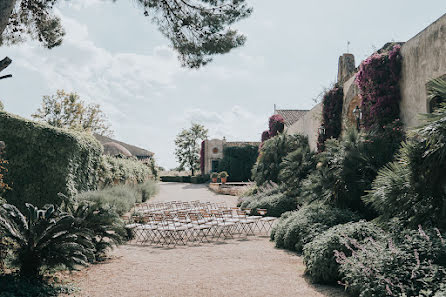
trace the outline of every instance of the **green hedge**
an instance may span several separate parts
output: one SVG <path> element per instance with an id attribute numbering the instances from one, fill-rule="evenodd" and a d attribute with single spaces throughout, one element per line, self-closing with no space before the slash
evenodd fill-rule
<path id="1" fill-rule="evenodd" d="M 116 184 L 139 184 L 144 182 L 148 180 L 153 177 L 152 171 L 149 166 L 137 160 L 113 157 L 114 156 L 103 155 L 101 159 L 101 164 L 99 172 L 100 182 L 101 186 L 103 187 Z"/>
<path id="2" fill-rule="evenodd" d="M 74 132 L 27 120 L 12 114 L 0 111 L 0 139 L 6 143 L 6 150 L 5 157 L 8 161 L 8 174 L 5 180 L 12 189 L 5 194 L 6 201 L 23 209 L 25 201 L 31 203 L 38 207 L 42 207 L 46 204 L 60 204 L 61 200 L 57 197 L 59 192 L 72 197 L 79 192 L 97 189 L 98 180 L 98 170 L 101 159 L 102 148 L 99 142 L 95 140 L 93 136 L 84 133 Z"/>
<path id="3" fill-rule="evenodd" d="M 209 181 L 209 175 L 206 175 L 202 176 L 161 176 L 160 179 L 163 182 L 174 182 L 187 183 L 200 184 L 205 183 Z"/>
<path id="4" fill-rule="evenodd" d="M 256 162 L 258 155 L 258 146 L 250 145 L 245 145 L 240 147 L 224 147 L 224 151 L 223 156 L 224 156 L 219 165 L 219 171 L 225 171 L 229 173 L 228 181 L 233 182 L 249 181 L 251 178 L 251 171 L 253 167 Z"/>

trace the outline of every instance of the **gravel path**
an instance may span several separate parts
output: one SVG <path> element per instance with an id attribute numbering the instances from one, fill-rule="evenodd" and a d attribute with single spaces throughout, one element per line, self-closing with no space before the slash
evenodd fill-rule
<path id="1" fill-rule="evenodd" d="M 93 265 L 79 272 L 73 273 L 71 280 L 82 290 L 74 295 L 87 297 L 104 296 L 110 297 L 127 296 L 135 297 L 156 296 L 346 296 L 341 289 L 312 285 L 303 278 L 304 266 L 300 258 L 293 253 L 276 249 L 267 238 L 251 237 L 247 239 L 235 239 L 217 243 L 204 244 L 195 246 L 181 246 L 174 248 L 167 248 L 127 244 L 115 249 L 111 254 L 111 259 L 104 263 Z M 219 195 L 209 191 L 205 186 L 173 183 L 160 183 L 160 193 L 153 199 L 158 201 L 179 200 L 226 201 L 229 206 L 235 205 L 236 197 Z"/>

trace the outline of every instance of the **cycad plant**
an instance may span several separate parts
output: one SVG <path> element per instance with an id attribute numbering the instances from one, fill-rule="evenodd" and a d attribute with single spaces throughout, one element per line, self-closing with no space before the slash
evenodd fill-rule
<path id="1" fill-rule="evenodd" d="M 19 267 L 22 276 L 34 278 L 38 278 L 45 269 L 53 268 L 60 265 L 64 265 L 69 269 L 73 269 L 79 265 L 86 265 L 88 261 L 94 258 L 94 247 L 91 241 L 90 234 L 73 227 L 75 224 L 75 219 L 71 214 L 57 212 L 52 204 L 40 210 L 30 204 L 26 204 L 27 216 L 23 215 L 15 206 L 7 204 L 0 205 L 0 233 L 15 246 L 13 250 L 15 264 Z"/>
<path id="2" fill-rule="evenodd" d="M 100 260 L 104 258 L 106 251 L 123 242 L 127 233 L 123 223 L 116 211 L 111 207 L 98 201 L 94 202 L 90 201 L 80 201 L 78 202 L 71 200 L 64 196 L 64 204 L 62 205 L 62 209 L 74 217 L 73 229 L 81 233 L 88 233 L 94 248 L 95 260 Z"/>

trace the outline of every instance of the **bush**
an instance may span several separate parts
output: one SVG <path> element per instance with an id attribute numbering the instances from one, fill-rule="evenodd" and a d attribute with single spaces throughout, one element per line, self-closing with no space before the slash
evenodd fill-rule
<path id="1" fill-rule="evenodd" d="M 183 177 L 181 176 L 161 176 L 160 179 L 163 182 L 183 182 Z"/>
<path id="2" fill-rule="evenodd" d="M 251 178 L 251 171 L 257 159 L 258 155 L 258 147 L 253 145 L 245 145 L 241 147 L 224 147 L 223 158 L 219 164 L 219 171 L 225 171 L 229 174 L 228 181 L 236 182 L 243 181 L 249 181 Z"/>
<path id="3" fill-rule="evenodd" d="M 0 231 L 5 238 L 13 243 L 14 263 L 19 267 L 21 276 L 37 279 L 42 275 L 42 271 L 57 267 L 63 265 L 69 269 L 73 269 L 79 265 L 86 265 L 89 260 L 94 259 L 94 248 L 88 230 L 73 228 L 75 225 L 75 221 L 74 217 L 64 212 L 60 213 L 55 210 L 54 206 L 49 205 L 44 209 L 40 210 L 30 204 L 25 204 L 28 212 L 26 217 L 14 206 L 9 204 L 5 204 L 0 207 Z"/>
<path id="4" fill-rule="evenodd" d="M 366 240 L 363 244 L 356 243 L 349 245 L 349 249 L 356 251 L 348 258 L 342 251 L 336 254 L 337 260 L 340 264 L 340 271 L 344 276 L 343 281 L 347 290 L 360 297 L 377 296 L 443 296 L 446 279 L 446 255 L 445 234 L 440 234 L 439 230 L 432 229 L 428 231 L 420 230 L 407 231 L 397 235 L 395 241 L 390 237 L 385 241 Z"/>
<path id="5" fill-rule="evenodd" d="M 326 205 L 316 204 L 313 204 L 304 206 L 290 215 L 279 220 L 274 236 L 272 238 L 275 242 L 276 247 L 302 252 L 303 246 L 311 241 L 317 236 L 331 227 L 336 225 L 359 220 L 359 217 L 354 213 L 348 210 L 335 208 Z"/>
<path id="6" fill-rule="evenodd" d="M 313 282 L 322 283 L 334 283 L 342 278 L 339 272 L 339 265 L 336 261 L 334 253 L 335 250 L 342 252 L 347 255 L 351 255 L 351 251 L 347 249 L 345 245 L 347 238 L 355 240 L 361 244 L 367 238 L 382 239 L 383 235 L 383 231 L 372 223 L 363 221 L 358 222 L 343 224 L 334 226 L 317 236 L 310 242 L 305 245 L 303 249 L 303 260 L 306 266 L 306 273 Z"/>
<path id="7" fill-rule="evenodd" d="M 131 159 L 112 157 L 114 156 L 103 155 L 99 174 L 101 186 L 104 187 L 117 184 L 137 184 L 142 183 L 153 177 L 152 171 L 148 165 L 137 160 Z"/>
<path id="8" fill-rule="evenodd" d="M 209 175 L 201 175 L 197 176 L 192 176 L 191 179 L 191 183 L 196 184 L 201 184 L 206 183 L 208 182 L 210 178 Z"/>
<path id="9" fill-rule="evenodd" d="M 141 202 L 145 202 L 155 195 L 159 192 L 159 187 L 155 180 L 149 180 L 145 182 L 136 186 L 137 191 L 140 193 L 141 197 Z"/>
<path id="10" fill-rule="evenodd" d="M 288 196 L 282 192 L 282 188 L 274 184 L 267 184 L 261 187 L 257 190 L 255 194 L 244 199 L 240 206 L 243 208 L 251 208 L 253 214 L 256 214 L 256 209 L 267 209 L 267 215 L 270 216 L 280 217 L 282 213 L 293 210 L 297 208 L 296 198 Z"/>
<path id="11" fill-rule="evenodd" d="M 142 196 L 138 192 L 136 186 L 124 185 L 118 185 L 112 187 L 106 188 L 102 190 L 92 191 L 82 193 L 76 196 L 76 199 L 80 201 L 84 200 L 102 203 L 103 205 L 107 205 L 112 208 L 120 215 L 124 214 L 131 210 L 134 205 L 138 202 L 142 202 Z"/>
<path id="12" fill-rule="evenodd" d="M 158 193 L 159 188 L 155 180 L 149 180 L 144 183 L 137 185 L 118 185 L 100 190 L 85 192 L 80 194 L 75 197 L 77 201 L 90 201 L 100 203 L 101 207 L 110 207 L 116 211 L 120 216 L 128 212 L 134 207 L 135 203 L 140 203 L 146 201 L 156 194 Z"/>
<path id="13" fill-rule="evenodd" d="M 70 286 L 57 284 L 53 283 L 49 283 L 43 280 L 39 279 L 32 279 L 21 277 L 12 273 L 7 275 L 0 275 L 0 297 L 45 297 L 52 296 L 56 297 L 62 294 L 69 294 L 77 290 Z"/>
<path id="14" fill-rule="evenodd" d="M 6 144 L 6 150 L 5 157 L 8 161 L 8 173 L 4 181 L 13 189 L 5 194 L 6 200 L 24 210 L 24 203 L 28 202 L 40 207 L 49 204 L 59 205 L 61 201 L 56 194 L 61 193 L 72 196 L 82 191 L 93 190 L 97 188 L 98 180 L 98 171 L 102 149 L 100 144 L 90 135 L 52 127 L 45 124 L 36 123 L 5 112 L 0 111 L 0 137 Z"/>
<path id="15" fill-rule="evenodd" d="M 280 169 L 280 164 L 282 163 L 282 159 L 291 152 L 302 146 L 303 143 L 308 142 L 306 137 L 299 135 L 294 135 L 280 134 L 264 142 L 260 151 L 258 159 L 252 170 L 253 180 L 259 185 L 261 185 L 268 181 L 271 181 L 277 183 Z"/>
<path id="16" fill-rule="evenodd" d="M 394 217 L 398 218 L 407 227 L 415 227 L 420 224 L 431 226 L 438 226 L 442 231 L 446 230 L 446 174 L 446 126 L 446 105 L 427 116 L 427 120 L 423 126 L 411 132 L 411 136 L 401 148 L 397 160 L 381 170 L 373 184 L 372 191 L 363 199 L 368 203 L 380 214 L 380 220 L 384 222 Z"/>

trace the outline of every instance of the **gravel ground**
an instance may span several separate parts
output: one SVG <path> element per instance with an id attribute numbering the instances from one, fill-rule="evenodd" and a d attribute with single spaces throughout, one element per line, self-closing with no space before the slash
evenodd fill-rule
<path id="1" fill-rule="evenodd" d="M 304 267 L 301 258 L 291 252 L 275 249 L 273 244 L 265 237 L 250 237 L 223 241 L 215 243 L 169 248 L 131 244 L 120 246 L 111 253 L 111 259 L 104 263 L 93 265 L 79 272 L 73 273 L 69 278 L 81 291 L 74 296 L 105 296 L 109 297 L 126 296 L 138 297 L 149 296 L 346 296 L 343 291 L 337 288 L 312 285 L 303 278 Z M 185 201 L 190 200 L 213 201 L 217 202 L 226 201 L 229 206 L 235 205 L 236 197 L 217 195 L 201 185 L 189 185 L 173 183 L 160 183 L 160 193 L 153 199 L 158 201 L 179 200 Z"/>

